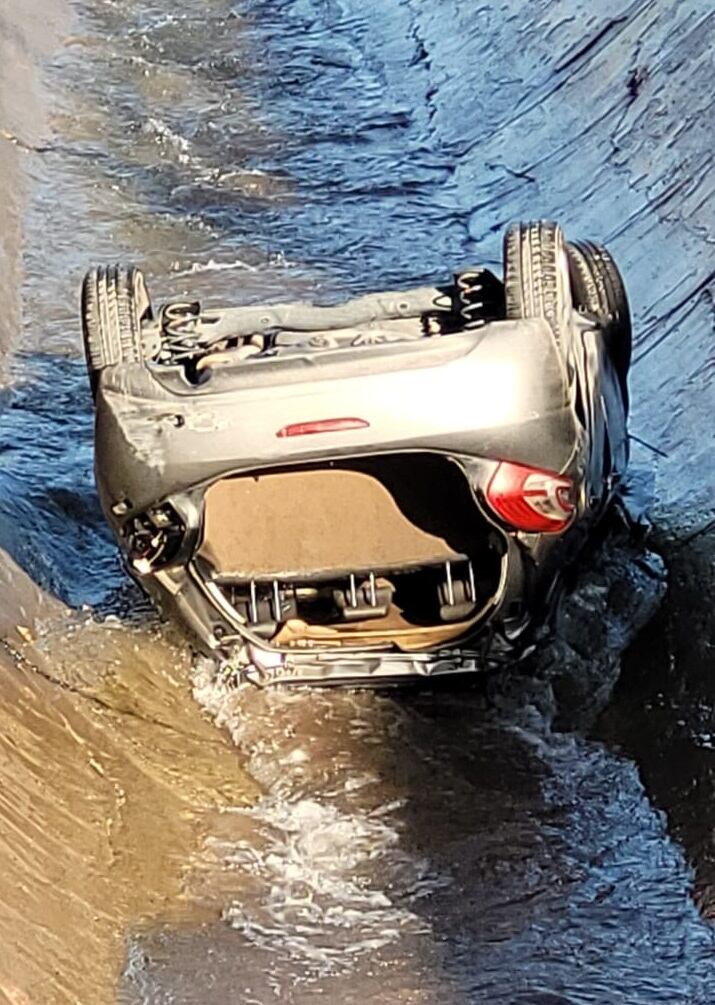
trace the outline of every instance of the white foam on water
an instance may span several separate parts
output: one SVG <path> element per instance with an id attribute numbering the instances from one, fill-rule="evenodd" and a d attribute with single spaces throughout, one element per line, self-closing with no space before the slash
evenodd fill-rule
<path id="1" fill-rule="evenodd" d="M 155 117 L 149 117 L 147 121 L 147 125 L 155 134 L 159 141 L 171 147 L 175 150 L 179 163 L 187 165 L 193 161 L 190 152 L 190 143 L 186 138 L 174 130 L 164 122 Z"/>
<path id="2" fill-rule="evenodd" d="M 222 262 L 210 258 L 207 262 L 193 262 L 189 268 L 174 273 L 178 276 L 182 276 L 193 275 L 206 272 L 213 272 L 239 270 L 251 272 L 258 272 L 257 267 L 239 259 L 235 259 L 230 261 Z"/>
<path id="3" fill-rule="evenodd" d="M 386 800 L 373 808 L 355 805 L 364 791 L 379 783 L 378 777 L 368 771 L 316 784 L 306 785 L 306 773 L 311 771 L 311 753 L 289 729 L 256 744 L 253 729 L 247 737 L 242 716 L 250 717 L 253 688 L 232 688 L 217 678 L 210 661 L 199 661 L 193 672 L 194 696 L 222 728 L 228 728 L 238 746 L 247 753 L 249 771 L 269 790 L 255 807 L 230 810 L 249 826 L 237 828 L 237 840 L 208 838 L 205 850 L 227 870 L 246 875 L 246 889 L 225 908 L 223 918 L 254 945 L 297 960 L 317 974 L 343 972 L 361 958 L 403 938 L 429 932 L 429 924 L 413 910 L 417 901 L 449 883 L 449 878 L 434 875 L 427 860 L 411 855 L 400 846 L 399 812 L 404 802 L 399 799 Z M 271 724 L 265 708 L 283 711 L 302 695 L 279 691 L 271 693 L 261 711 L 267 725 Z M 321 773 L 322 765 L 314 764 L 314 771 Z"/>
<path id="4" fill-rule="evenodd" d="M 250 865 L 264 879 L 267 896 L 258 904 L 234 903 L 224 912 L 226 920 L 253 942 L 274 947 L 274 940 L 288 953 L 323 965 L 371 952 L 397 939 L 407 926 L 412 931 L 425 926 L 415 915 L 365 878 L 364 867 L 394 856 L 399 838 L 396 830 L 378 819 L 342 813 L 333 806 L 306 798 L 292 804 L 269 797 L 251 812 L 254 819 L 266 825 L 267 843 L 258 858 L 253 847 L 237 847 L 228 860 Z"/>

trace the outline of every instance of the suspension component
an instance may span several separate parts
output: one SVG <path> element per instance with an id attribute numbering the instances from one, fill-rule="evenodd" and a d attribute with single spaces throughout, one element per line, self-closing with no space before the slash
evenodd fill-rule
<path id="1" fill-rule="evenodd" d="M 505 305 L 503 283 L 488 269 L 479 267 L 465 270 L 455 274 L 454 280 L 456 299 L 455 308 L 465 328 L 472 330 L 483 326 L 491 321 L 505 318 Z"/>
<path id="2" fill-rule="evenodd" d="M 201 314 L 199 301 L 178 301 L 167 303 L 162 309 L 160 317 L 161 337 L 161 348 L 159 361 L 173 363 L 189 361 L 202 352 L 197 332 L 197 324 Z"/>

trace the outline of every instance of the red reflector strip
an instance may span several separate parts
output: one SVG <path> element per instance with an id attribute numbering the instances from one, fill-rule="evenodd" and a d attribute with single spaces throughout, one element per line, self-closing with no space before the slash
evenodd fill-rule
<path id="1" fill-rule="evenodd" d="M 361 418 L 349 417 L 342 417 L 289 424 L 277 431 L 276 436 L 282 438 L 359 429 L 368 428 L 370 423 Z"/>

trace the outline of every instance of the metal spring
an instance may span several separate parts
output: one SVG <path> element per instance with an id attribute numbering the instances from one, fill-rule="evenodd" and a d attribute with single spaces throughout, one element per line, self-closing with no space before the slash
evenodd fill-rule
<path id="1" fill-rule="evenodd" d="M 481 294 L 483 289 L 481 269 L 459 273 L 455 277 L 458 294 L 461 305 L 460 314 L 465 323 L 465 328 L 474 329 L 484 326 L 486 322 L 481 313 L 484 307 L 484 301 L 477 299 Z"/>
<path id="2" fill-rule="evenodd" d="M 162 313 L 162 357 L 176 362 L 191 358 L 199 353 L 203 347 L 199 343 L 196 334 L 196 322 L 200 316 L 200 307 L 198 302 L 175 302 L 166 305 Z"/>

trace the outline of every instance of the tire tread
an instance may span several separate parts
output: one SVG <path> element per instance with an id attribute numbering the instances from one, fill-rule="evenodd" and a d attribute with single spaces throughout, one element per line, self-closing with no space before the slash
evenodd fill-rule
<path id="1" fill-rule="evenodd" d="M 583 240 L 569 243 L 567 247 L 575 303 L 577 307 L 584 309 L 598 318 L 602 326 L 610 355 L 618 374 L 627 408 L 628 402 L 627 379 L 631 361 L 632 347 L 632 325 L 627 294 L 624 282 L 613 258 L 605 247 L 593 241 Z"/>
<path id="2" fill-rule="evenodd" d="M 507 319 L 535 318 L 539 317 L 547 320 L 558 342 L 563 342 L 565 319 L 571 307 L 570 288 L 564 274 L 565 244 L 562 231 L 558 224 L 545 220 L 514 224 L 507 229 L 504 241 L 504 278 Z"/>
<path id="3" fill-rule="evenodd" d="M 150 312 L 146 287 L 142 273 L 138 269 L 121 265 L 94 268 L 86 274 L 82 285 L 81 300 L 82 327 L 86 358 L 91 382 L 95 386 L 100 372 L 107 367 L 122 363 L 139 362 L 145 357 L 143 353 L 140 306 L 145 314 Z"/>

